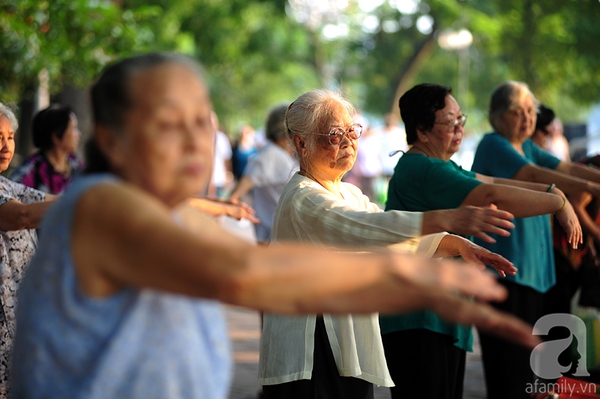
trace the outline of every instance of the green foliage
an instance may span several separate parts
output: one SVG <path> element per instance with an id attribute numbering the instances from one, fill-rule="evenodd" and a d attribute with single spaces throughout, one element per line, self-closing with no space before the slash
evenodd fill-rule
<path id="1" fill-rule="evenodd" d="M 106 63 L 114 58 L 133 53 L 146 51 L 149 45 L 154 39 L 154 32 L 142 22 L 147 17 L 148 10 L 135 11 L 131 10 L 124 12 L 111 2 L 104 0 L 15 0 L 8 2 L 4 1 L 0 7 L 0 46 L 3 50 L 3 56 L 0 60 L 0 96 L 5 101 L 10 100 L 15 101 L 25 88 L 37 85 L 38 73 L 44 68 L 48 71 L 52 91 L 56 92 L 65 84 L 72 84 L 82 86 L 88 85 Z"/>
<path id="2" fill-rule="evenodd" d="M 435 82 L 450 85 L 457 91 L 458 53 L 444 50 L 437 45 L 437 31 L 468 28 L 475 38 L 469 50 L 469 96 L 459 93 L 463 108 L 475 117 L 469 121 L 485 125 L 485 111 L 491 90 L 502 81 L 512 79 L 526 81 L 538 97 L 556 109 L 559 116 L 568 121 L 581 118 L 589 105 L 600 100 L 600 48 L 597 43 L 600 32 L 600 3 L 596 0 L 416 0 L 416 12 L 404 14 L 385 1 L 371 12 L 360 11 L 358 0 L 349 0 L 347 9 L 316 27 L 303 26 L 287 14 L 288 0 L 5 0 L 0 0 L 0 97 L 4 101 L 16 101 L 26 88 L 35 86 L 41 69 L 47 69 L 54 94 L 66 83 L 87 87 L 105 64 L 115 58 L 148 51 L 179 51 L 199 59 L 205 67 L 215 108 L 222 122 L 232 131 L 244 121 L 260 127 L 267 109 L 277 103 L 292 100 L 304 91 L 319 87 L 338 87 L 350 95 L 356 104 L 370 114 L 380 115 L 392 109 L 397 90 L 421 82 Z M 325 23 L 348 26 L 348 34 L 337 38 L 325 37 Z M 432 33 L 423 34 L 416 27 L 417 19 L 430 16 L 434 21 Z M 381 25 L 372 31 L 362 29 L 365 18 L 376 16 Z M 383 29 L 387 22 L 398 29 Z"/>

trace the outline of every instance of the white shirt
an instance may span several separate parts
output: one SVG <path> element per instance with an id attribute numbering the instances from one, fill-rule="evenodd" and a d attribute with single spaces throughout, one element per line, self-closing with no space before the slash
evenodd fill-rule
<path id="1" fill-rule="evenodd" d="M 272 243 L 276 246 L 278 241 L 302 241 L 321 246 L 346 246 L 350 247 L 385 246 L 413 253 L 417 252 L 430 257 L 435 251 L 445 233 L 416 238 L 420 235 L 422 223 L 422 213 L 395 211 L 384 212 L 367 198 L 357 187 L 347 183 L 341 183 L 342 200 L 309 178 L 295 174 L 285 188 L 276 211 L 272 234 Z M 275 385 L 301 379 L 310 379 L 312 375 L 316 315 L 286 316 L 264 313 L 259 366 L 259 381 L 261 385 Z M 367 315 L 322 315 L 338 370 L 341 376 L 350 376 L 362 379 L 378 385 L 394 386 L 387 368 L 379 328 L 378 313 Z"/>
<path id="2" fill-rule="evenodd" d="M 253 191 L 254 205 L 256 216 L 261 222 L 256 227 L 257 240 L 260 242 L 267 242 L 270 240 L 275 210 L 280 197 L 287 183 L 295 172 L 298 170 L 298 165 L 295 159 L 281 147 L 273 143 L 269 142 L 269 144 L 258 152 L 255 156 L 251 158 L 244 172 L 244 176 L 248 177 L 254 184 Z"/>
<path id="3" fill-rule="evenodd" d="M 391 157 L 389 156 L 390 152 L 400 150 L 404 152 L 408 151 L 408 145 L 406 139 L 406 133 L 404 128 L 395 126 L 386 131 L 385 125 L 376 130 L 375 134 L 379 135 L 382 148 L 382 157 L 383 173 L 388 176 L 393 175 L 395 167 L 403 153 L 399 152 Z"/>
<path id="4" fill-rule="evenodd" d="M 232 153 L 231 145 L 226 134 L 218 130 L 216 133 L 214 159 L 212 182 L 216 187 L 223 187 L 227 182 L 227 172 L 225 162 L 231 159 Z"/>

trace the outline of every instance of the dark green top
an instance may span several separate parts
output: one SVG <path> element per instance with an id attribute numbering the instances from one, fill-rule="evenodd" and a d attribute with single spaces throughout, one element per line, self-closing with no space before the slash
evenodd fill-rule
<path id="1" fill-rule="evenodd" d="M 470 192 L 482 182 L 475 178 L 475 173 L 463 169 L 454 162 L 428 157 L 422 154 L 406 153 L 399 160 L 389 186 L 386 210 L 426 211 L 444 209 L 451 209 L 459 207 Z M 454 337 L 456 346 L 464 350 L 471 350 L 472 344 L 472 337 L 471 326 L 464 326 L 446 322 L 430 311 L 420 311 L 407 314 L 397 315 L 380 316 L 380 325 L 382 334 L 398 331 L 416 329 L 426 329 Z"/>

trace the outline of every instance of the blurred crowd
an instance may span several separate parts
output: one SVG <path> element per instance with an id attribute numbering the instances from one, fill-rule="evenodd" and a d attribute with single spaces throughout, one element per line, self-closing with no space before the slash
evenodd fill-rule
<path id="1" fill-rule="evenodd" d="M 7 177 L 0 176 L 0 398 L 137 398 L 226 399 L 232 378 L 228 336 L 220 302 L 257 309 L 264 313 L 258 379 L 265 399 L 373 399 L 373 384 L 389 387 L 393 398 L 461 399 L 468 351 L 472 350 L 474 325 L 480 334 L 488 399 L 542 397 L 564 377 L 578 382 L 580 398 L 594 398 L 600 372 L 600 156 L 593 154 L 573 162 L 556 112 L 539 101 L 524 82 L 502 81 L 491 94 L 487 117 L 492 130 L 481 137 L 471 166 L 465 168 L 453 160 L 463 141 L 468 118 L 447 85 L 419 83 L 401 96 L 396 113 L 385 114 L 379 122 L 365 116 L 337 91 L 315 89 L 267 110 L 263 126 L 241 125 L 235 134 L 228 134 L 215 114 L 199 64 L 178 54 L 148 54 L 116 61 L 104 70 L 92 87 L 93 137 L 86 143 L 84 161 L 77 154 L 80 134 L 76 114 L 68 107 L 57 103 L 35 114 L 32 132 L 35 151 Z M 13 158 L 19 124 L 14 110 L 0 103 L 0 171 L 7 171 Z M 236 235 L 229 218 L 245 222 L 252 234 Z M 542 332 L 537 324 L 549 318 L 557 323 Z"/>

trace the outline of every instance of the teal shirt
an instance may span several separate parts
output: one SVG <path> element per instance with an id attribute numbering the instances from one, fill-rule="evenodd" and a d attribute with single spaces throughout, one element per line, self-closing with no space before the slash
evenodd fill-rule
<path id="1" fill-rule="evenodd" d="M 507 276 L 506 279 L 521 285 L 530 287 L 541 293 L 548 291 L 556 282 L 554 267 L 554 257 L 552 243 L 552 233 L 549 215 L 542 215 L 526 218 L 518 218 L 513 220 L 515 227 L 508 238 L 490 234 L 497 242 L 492 244 L 475 239 L 476 243 L 511 260 L 519 271 L 515 276 Z M 524 166 L 528 164 L 535 164 L 545 168 L 554 169 L 559 165 L 560 160 L 544 151 L 528 139 L 523 143 L 522 148 L 525 155 L 519 154 L 505 137 L 497 133 L 489 133 L 483 138 L 478 147 L 473 164 L 472 170 L 485 175 L 502 178 L 512 178 Z"/>
<path id="2" fill-rule="evenodd" d="M 454 162 L 428 157 L 422 154 L 405 153 L 400 159 L 396 167 L 389 186 L 386 210 L 428 211 L 442 209 L 450 209 L 459 207 L 470 192 L 482 182 L 475 178 L 475 173 L 463 169 Z M 470 326 L 464 326 L 446 322 L 440 319 L 435 313 L 428 311 L 420 311 L 407 314 L 380 316 L 380 325 L 382 334 L 413 329 L 425 329 L 454 337 L 456 346 L 464 350 L 472 350 L 472 330 Z"/>

